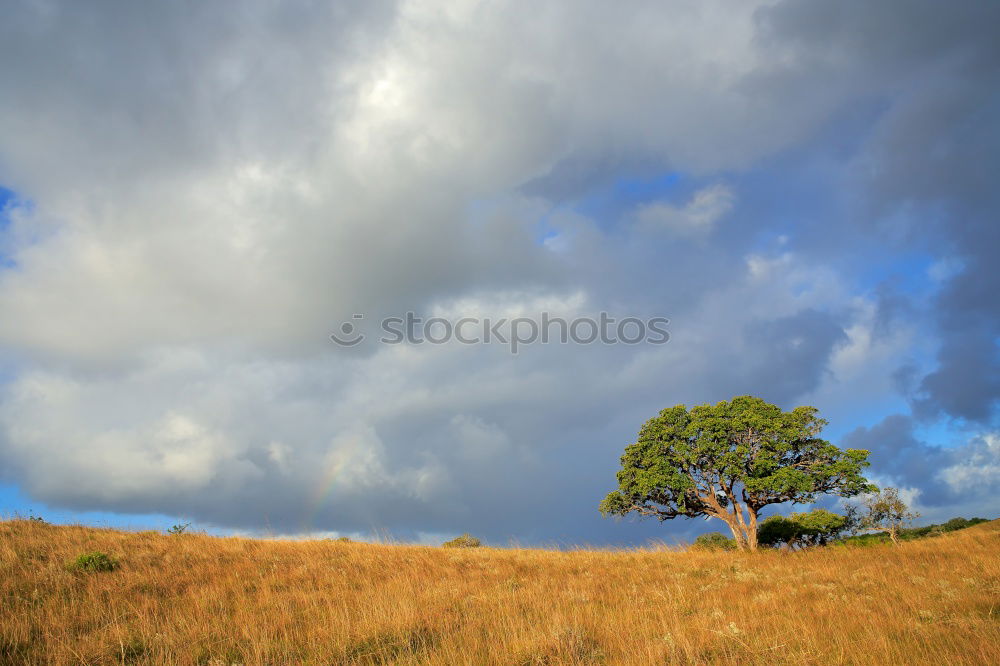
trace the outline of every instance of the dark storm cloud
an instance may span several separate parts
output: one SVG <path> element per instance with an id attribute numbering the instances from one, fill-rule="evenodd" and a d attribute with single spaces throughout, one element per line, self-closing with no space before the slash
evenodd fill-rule
<path id="1" fill-rule="evenodd" d="M 768 399 L 780 404 L 787 404 L 798 396 L 804 395 L 817 387 L 828 369 L 829 358 L 835 346 L 848 340 L 843 328 L 831 315 L 813 310 L 805 310 L 793 315 L 769 321 L 753 323 L 747 327 L 745 337 L 754 359 L 747 387 L 766 387 Z"/>
<path id="2" fill-rule="evenodd" d="M 869 428 L 860 427 L 843 438 L 842 445 L 847 448 L 871 450 L 872 471 L 877 474 L 890 476 L 898 484 L 921 489 L 921 503 L 940 504 L 949 498 L 950 491 L 937 475 L 946 466 L 952 454 L 940 447 L 929 445 L 917 439 L 914 433 L 914 423 L 909 416 L 898 414 L 887 417 L 881 422 Z"/>
<path id="3" fill-rule="evenodd" d="M 1000 197 L 993 174 L 1000 172 L 1000 49 L 994 28 L 1000 23 L 1000 4 L 976 2 L 942 3 L 925 1 L 877 3 L 786 2 L 758 13 L 764 35 L 796 53 L 799 70 L 825 77 L 834 85 L 850 72 L 868 86 L 870 95 L 881 98 L 886 110 L 870 131 L 870 139 L 856 161 L 869 206 L 867 217 L 873 226 L 904 223 L 892 233 L 913 248 L 945 250 L 965 267 L 947 282 L 936 300 L 932 316 L 940 342 L 936 368 L 920 381 L 913 399 L 918 413 L 931 417 L 942 414 L 986 424 L 994 422 L 1000 391 L 1000 303 L 995 258 L 1000 252 L 1000 234 L 997 223 Z"/>

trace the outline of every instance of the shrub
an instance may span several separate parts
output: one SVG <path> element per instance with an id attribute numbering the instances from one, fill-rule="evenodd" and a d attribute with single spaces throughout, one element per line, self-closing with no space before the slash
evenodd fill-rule
<path id="1" fill-rule="evenodd" d="M 787 517 L 777 515 L 768 517 L 758 527 L 758 541 L 762 546 L 778 546 L 785 543 L 791 549 L 825 545 L 850 527 L 850 518 L 822 509 L 816 509 L 807 513 L 803 512 L 793 513 Z"/>
<path id="2" fill-rule="evenodd" d="M 696 538 L 693 545 L 696 549 L 713 551 L 717 550 L 730 551 L 736 549 L 736 543 L 734 539 L 727 537 L 719 532 L 712 532 L 703 534 Z"/>
<path id="3" fill-rule="evenodd" d="M 120 566 L 118 561 L 105 553 L 99 552 L 92 552 L 79 555 L 70 565 L 70 568 L 78 571 L 91 572 L 108 572 L 113 571 Z"/>
<path id="4" fill-rule="evenodd" d="M 953 531 L 970 527 L 983 522 L 987 522 L 986 519 L 975 517 L 970 519 L 966 519 L 962 517 L 958 517 L 949 520 L 941 526 L 944 531 Z"/>
<path id="5" fill-rule="evenodd" d="M 803 528 L 797 521 L 778 515 L 767 518 L 758 525 L 758 541 L 761 546 L 771 546 L 776 547 L 782 544 L 787 544 L 792 548 L 802 535 Z"/>
<path id="6" fill-rule="evenodd" d="M 441 546 L 448 548 L 473 548 L 481 546 L 481 541 L 477 538 L 473 537 L 468 534 L 464 534 L 452 540 L 444 542 Z"/>
<path id="7" fill-rule="evenodd" d="M 946 531 L 952 531 L 965 528 L 968 524 L 968 521 L 963 517 L 957 517 L 949 520 L 941 526 Z"/>
<path id="8" fill-rule="evenodd" d="M 191 523 L 185 523 L 181 524 L 176 524 L 169 528 L 167 531 L 168 534 L 177 535 L 185 533 L 188 528 L 190 527 Z"/>

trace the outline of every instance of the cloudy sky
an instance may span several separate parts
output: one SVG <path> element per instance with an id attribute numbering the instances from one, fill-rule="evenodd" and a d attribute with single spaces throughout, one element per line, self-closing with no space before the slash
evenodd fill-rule
<path id="1" fill-rule="evenodd" d="M 667 405 L 713 402 L 749 392 L 786 407 L 819 406 L 834 444 L 871 449 L 873 480 L 902 487 L 928 520 L 1000 515 L 1000 270 L 1000 122 L 1000 5 L 991 2 L 869 1 L 478 2 L 433 0 L 389 2 L 72 2 L 16 0 L 5 5 L 0 38 L 0 500 L 3 511 L 129 526 L 187 521 L 219 532 L 381 534 L 425 542 L 467 531 L 497 543 L 643 543 L 647 538 L 683 539 L 712 527 L 700 521 L 645 523 L 601 519 L 596 504 L 614 487 L 618 458 L 643 421 Z M 410 311 L 426 316 L 669 317 L 669 344 L 528 345 L 513 356 L 504 345 L 363 344 L 342 349 L 328 337 L 350 321 L 369 334 L 380 319 Z"/>

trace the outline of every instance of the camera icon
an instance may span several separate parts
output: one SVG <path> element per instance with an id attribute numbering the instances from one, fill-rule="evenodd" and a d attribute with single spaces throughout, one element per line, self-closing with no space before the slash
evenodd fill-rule
<path id="1" fill-rule="evenodd" d="M 356 327 L 352 322 L 348 321 L 341 324 L 340 329 L 340 335 L 331 332 L 330 337 L 336 344 L 346 347 L 352 347 L 362 342 L 366 336 L 362 333 L 358 332 Z M 352 319 L 359 320 L 364 318 L 363 314 L 356 313 L 352 315 Z"/>

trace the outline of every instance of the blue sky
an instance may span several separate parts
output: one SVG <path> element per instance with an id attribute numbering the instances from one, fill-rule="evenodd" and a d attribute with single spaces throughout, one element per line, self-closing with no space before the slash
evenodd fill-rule
<path id="1" fill-rule="evenodd" d="M 34 501 L 20 492 L 17 487 L 3 484 L 0 488 L 0 503 L 4 508 L 4 518 L 21 517 L 40 517 L 48 522 L 59 524 L 81 524 L 102 527 L 112 527 L 133 530 L 166 530 L 179 523 L 177 519 L 160 515 L 127 514 L 95 511 L 76 511 L 53 507 L 41 502 Z"/>
<path id="2" fill-rule="evenodd" d="M 15 192 L 0 186 L 0 237 L 1 239 L 10 226 L 11 222 L 7 213 L 7 207 L 17 202 Z M 11 259 L 7 254 L 6 248 L 6 243 L 0 243 L 0 269 L 11 267 Z"/>
<path id="3" fill-rule="evenodd" d="M 1000 370 L 997 254 L 1000 50 L 991 31 L 1000 10 L 985 3 L 746 2 L 638 3 L 626 11 L 600 2 L 548 3 L 527 22 L 514 7 L 488 5 L 421 12 L 405 1 L 313 7 L 252 1 L 183 9 L 167 4 L 17 6 L 0 27 L 0 64 L 6 93 L 0 115 L 0 510 L 53 520 L 163 529 L 178 521 L 221 533 L 386 534 L 424 542 L 469 531 L 494 542 L 640 544 L 648 539 L 683 540 L 717 527 L 703 521 L 619 522 L 601 519 L 595 506 L 614 485 L 618 458 L 644 421 L 668 405 L 714 402 L 749 392 L 787 408 L 811 403 L 828 419 L 831 442 L 871 449 L 872 479 L 899 487 L 928 520 L 1000 513 Z M 667 317 L 671 323 L 667 345 L 529 345 L 515 356 L 500 345 L 335 346 L 328 336 L 347 320 L 374 332 L 380 319 L 409 312 L 441 317 Z"/>

